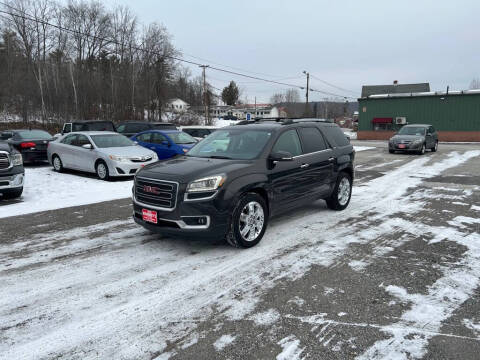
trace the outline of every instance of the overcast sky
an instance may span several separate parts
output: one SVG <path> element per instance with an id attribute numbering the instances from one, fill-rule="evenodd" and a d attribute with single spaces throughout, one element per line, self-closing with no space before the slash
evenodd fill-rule
<path id="1" fill-rule="evenodd" d="M 308 70 L 314 76 L 359 94 L 363 84 L 388 84 L 397 79 L 400 83 L 415 82 L 429 82 L 432 90 L 445 90 L 447 85 L 456 90 L 467 89 L 473 77 L 480 77 L 480 0 L 417 0 L 413 1 L 359 0 L 330 1 L 310 0 L 210 0 L 206 1 L 184 0 L 107 0 L 108 7 L 118 4 L 129 5 L 143 24 L 156 21 L 165 25 L 172 36 L 174 45 L 181 51 L 186 59 L 191 55 L 232 67 L 261 74 L 270 78 L 290 78 L 286 82 L 304 85 L 303 70 Z M 251 102 L 256 95 L 258 101 L 268 101 L 272 93 L 284 90 L 282 86 L 264 84 L 208 70 L 207 75 L 212 85 L 222 89 L 231 78 L 240 84 Z M 327 86 L 312 77 L 311 88 L 347 95 L 353 94 Z M 325 95 L 311 93 L 311 100 L 321 100 Z M 191 68 L 194 74 L 200 73 L 198 69 Z"/>

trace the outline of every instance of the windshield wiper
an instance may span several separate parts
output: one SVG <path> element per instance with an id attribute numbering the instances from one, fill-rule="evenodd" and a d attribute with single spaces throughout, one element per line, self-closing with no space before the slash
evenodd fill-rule
<path id="1" fill-rule="evenodd" d="M 218 155 L 211 155 L 213 156 L 209 156 L 206 158 L 219 159 L 231 159 L 231 157 L 224 156 Z"/>

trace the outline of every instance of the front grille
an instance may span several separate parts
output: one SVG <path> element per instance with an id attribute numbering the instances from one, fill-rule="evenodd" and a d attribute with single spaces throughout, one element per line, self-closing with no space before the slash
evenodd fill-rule
<path id="1" fill-rule="evenodd" d="M 10 160 L 8 154 L 9 153 L 4 152 L 0 152 L 0 170 L 4 169 L 8 169 L 10 166 Z"/>
<path id="2" fill-rule="evenodd" d="M 129 159 L 133 162 L 137 162 L 135 163 L 142 162 L 146 162 L 151 160 L 153 158 L 151 157 L 145 157 L 143 158 L 133 158 Z"/>
<path id="3" fill-rule="evenodd" d="M 156 207 L 171 209 L 175 209 L 178 189 L 178 184 L 173 182 L 149 179 L 137 177 L 135 181 L 135 197 L 138 202 Z"/>
<path id="4" fill-rule="evenodd" d="M 397 141 L 397 144 L 403 144 L 407 145 L 411 143 L 413 141 L 409 140 L 400 140 L 402 141 Z"/>

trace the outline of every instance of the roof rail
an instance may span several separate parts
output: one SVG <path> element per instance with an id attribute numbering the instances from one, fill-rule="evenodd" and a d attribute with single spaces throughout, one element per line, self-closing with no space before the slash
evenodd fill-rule
<path id="1" fill-rule="evenodd" d="M 287 118 L 277 117 L 273 117 L 271 118 L 255 118 L 252 120 L 243 120 L 237 123 L 236 125 L 243 125 L 259 123 L 264 122 L 275 122 L 279 123 L 283 125 L 287 125 L 295 123 L 308 122 L 332 123 L 333 121 L 331 120 L 311 118 Z"/>

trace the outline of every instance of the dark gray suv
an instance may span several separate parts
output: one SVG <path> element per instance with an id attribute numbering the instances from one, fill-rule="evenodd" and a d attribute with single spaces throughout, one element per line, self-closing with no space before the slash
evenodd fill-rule
<path id="1" fill-rule="evenodd" d="M 389 152 L 393 153 L 396 151 L 411 152 L 415 152 L 419 154 L 424 154 L 426 149 L 430 149 L 433 153 L 438 150 L 438 135 L 435 129 L 432 125 L 424 124 L 412 124 L 403 126 L 389 141 Z"/>

